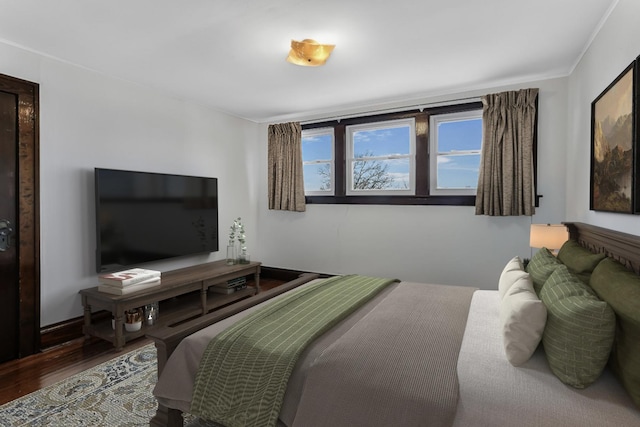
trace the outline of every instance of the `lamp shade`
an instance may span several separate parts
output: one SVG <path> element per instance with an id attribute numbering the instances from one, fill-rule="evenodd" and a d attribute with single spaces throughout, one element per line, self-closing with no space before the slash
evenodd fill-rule
<path id="1" fill-rule="evenodd" d="M 302 41 L 291 40 L 291 49 L 287 58 L 287 61 L 294 64 L 304 66 L 319 66 L 324 64 L 336 45 L 323 45 L 311 39 L 305 39 Z"/>
<path id="2" fill-rule="evenodd" d="M 568 239 L 568 233 L 566 227 L 561 224 L 532 224 L 530 230 L 530 246 L 534 248 L 540 248 L 544 247 L 550 250 L 558 250 Z"/>

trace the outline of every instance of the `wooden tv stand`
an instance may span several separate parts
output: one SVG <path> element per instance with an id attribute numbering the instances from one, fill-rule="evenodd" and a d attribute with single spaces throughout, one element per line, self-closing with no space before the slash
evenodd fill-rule
<path id="1" fill-rule="evenodd" d="M 252 262 L 245 264 L 226 265 L 226 260 L 221 260 L 161 273 L 161 285 L 125 295 L 114 295 L 98 291 L 98 287 L 80 290 L 84 311 L 84 319 L 83 332 L 87 338 L 93 336 L 112 342 L 117 350 L 121 350 L 126 342 L 141 336 L 158 327 L 171 325 L 204 315 L 211 311 L 256 294 L 259 290 L 260 262 Z M 124 330 L 125 311 L 156 302 L 160 303 L 158 318 L 152 326 L 146 325 L 144 321 L 141 330 L 132 332 Z M 243 276 L 253 276 L 253 282 L 248 277 L 247 288 L 228 294 L 210 292 L 209 288 Z M 92 312 L 96 309 L 111 311 L 115 321 L 115 331 L 110 320 L 92 322 Z"/>

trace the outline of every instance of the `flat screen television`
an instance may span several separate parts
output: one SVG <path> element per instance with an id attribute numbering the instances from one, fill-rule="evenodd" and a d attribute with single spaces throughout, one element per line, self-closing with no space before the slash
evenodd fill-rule
<path id="1" fill-rule="evenodd" d="M 97 235 L 96 266 L 98 272 L 108 272 L 131 268 L 140 264 L 182 256 L 213 252 L 219 250 L 218 233 L 218 199 L 216 178 L 95 168 L 96 231 Z"/>

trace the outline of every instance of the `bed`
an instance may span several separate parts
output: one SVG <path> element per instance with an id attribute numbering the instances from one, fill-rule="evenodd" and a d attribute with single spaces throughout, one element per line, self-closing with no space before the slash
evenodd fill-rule
<path id="1" fill-rule="evenodd" d="M 524 276 L 537 277 L 540 273 L 535 256 L 530 264 L 531 272 L 509 274 L 510 260 L 501 275 L 499 289 L 494 291 L 479 290 L 469 287 L 416 283 L 399 281 L 388 285 L 315 340 L 300 355 L 287 382 L 276 422 L 280 426 L 484 426 L 509 425 L 615 426 L 640 425 L 639 397 L 634 394 L 636 377 L 622 379 L 619 372 L 640 359 L 633 344 L 629 354 L 623 335 L 630 320 L 609 307 L 602 315 L 614 313 L 615 332 L 610 318 L 602 329 L 609 332 L 596 336 L 598 348 L 608 345 L 606 366 L 597 373 L 569 370 L 569 378 L 558 376 L 556 360 L 551 368 L 549 358 L 554 350 L 552 337 L 540 344 L 522 346 L 518 340 L 509 338 L 514 345 L 506 349 L 507 336 L 518 329 L 505 330 L 505 302 L 514 295 Z M 307 274 L 291 282 L 191 322 L 155 331 L 151 336 L 157 346 L 159 379 L 154 391 L 159 404 L 151 426 L 182 426 L 184 413 L 190 412 L 198 368 L 209 342 L 232 325 L 237 324 L 266 305 L 284 298 L 295 290 L 323 286 L 316 275 Z M 597 276 L 600 288 L 614 273 L 594 271 L 604 258 L 633 273 L 633 280 L 640 269 L 640 237 L 579 223 L 567 223 L 572 241 L 580 247 L 565 251 L 564 260 L 573 267 L 571 273 L 586 283 Z M 547 325 L 525 325 L 526 333 L 543 335 L 544 326 L 552 330 L 556 324 L 546 319 Z M 532 310 L 523 313 L 532 318 L 542 303 L 514 300 Z M 545 297 L 563 287 L 544 283 Z M 640 312 L 640 297 L 631 303 L 630 311 Z M 559 271 L 548 281 L 555 281 Z M 588 255 L 577 257 L 581 250 Z M 602 293 L 609 299 L 606 288 Z"/>

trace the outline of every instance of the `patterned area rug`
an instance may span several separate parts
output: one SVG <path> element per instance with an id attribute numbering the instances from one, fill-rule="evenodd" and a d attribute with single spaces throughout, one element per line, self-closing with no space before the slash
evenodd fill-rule
<path id="1" fill-rule="evenodd" d="M 150 420 L 156 413 L 157 403 L 152 391 L 157 379 L 157 354 L 154 344 L 149 344 L 141 348 L 127 353 L 47 387 L 0 406 L 0 427 L 30 426 L 71 427 L 79 426 L 102 427 L 123 427 L 148 426 Z M 184 422 L 185 427 L 222 427 L 202 420 L 185 413 Z"/>
<path id="2" fill-rule="evenodd" d="M 148 426 L 150 418 L 155 414 L 157 406 L 152 390 L 157 378 L 156 366 L 156 349 L 151 344 L 123 355 L 52 385 L 0 406 L 0 426 L 144 426 Z"/>

